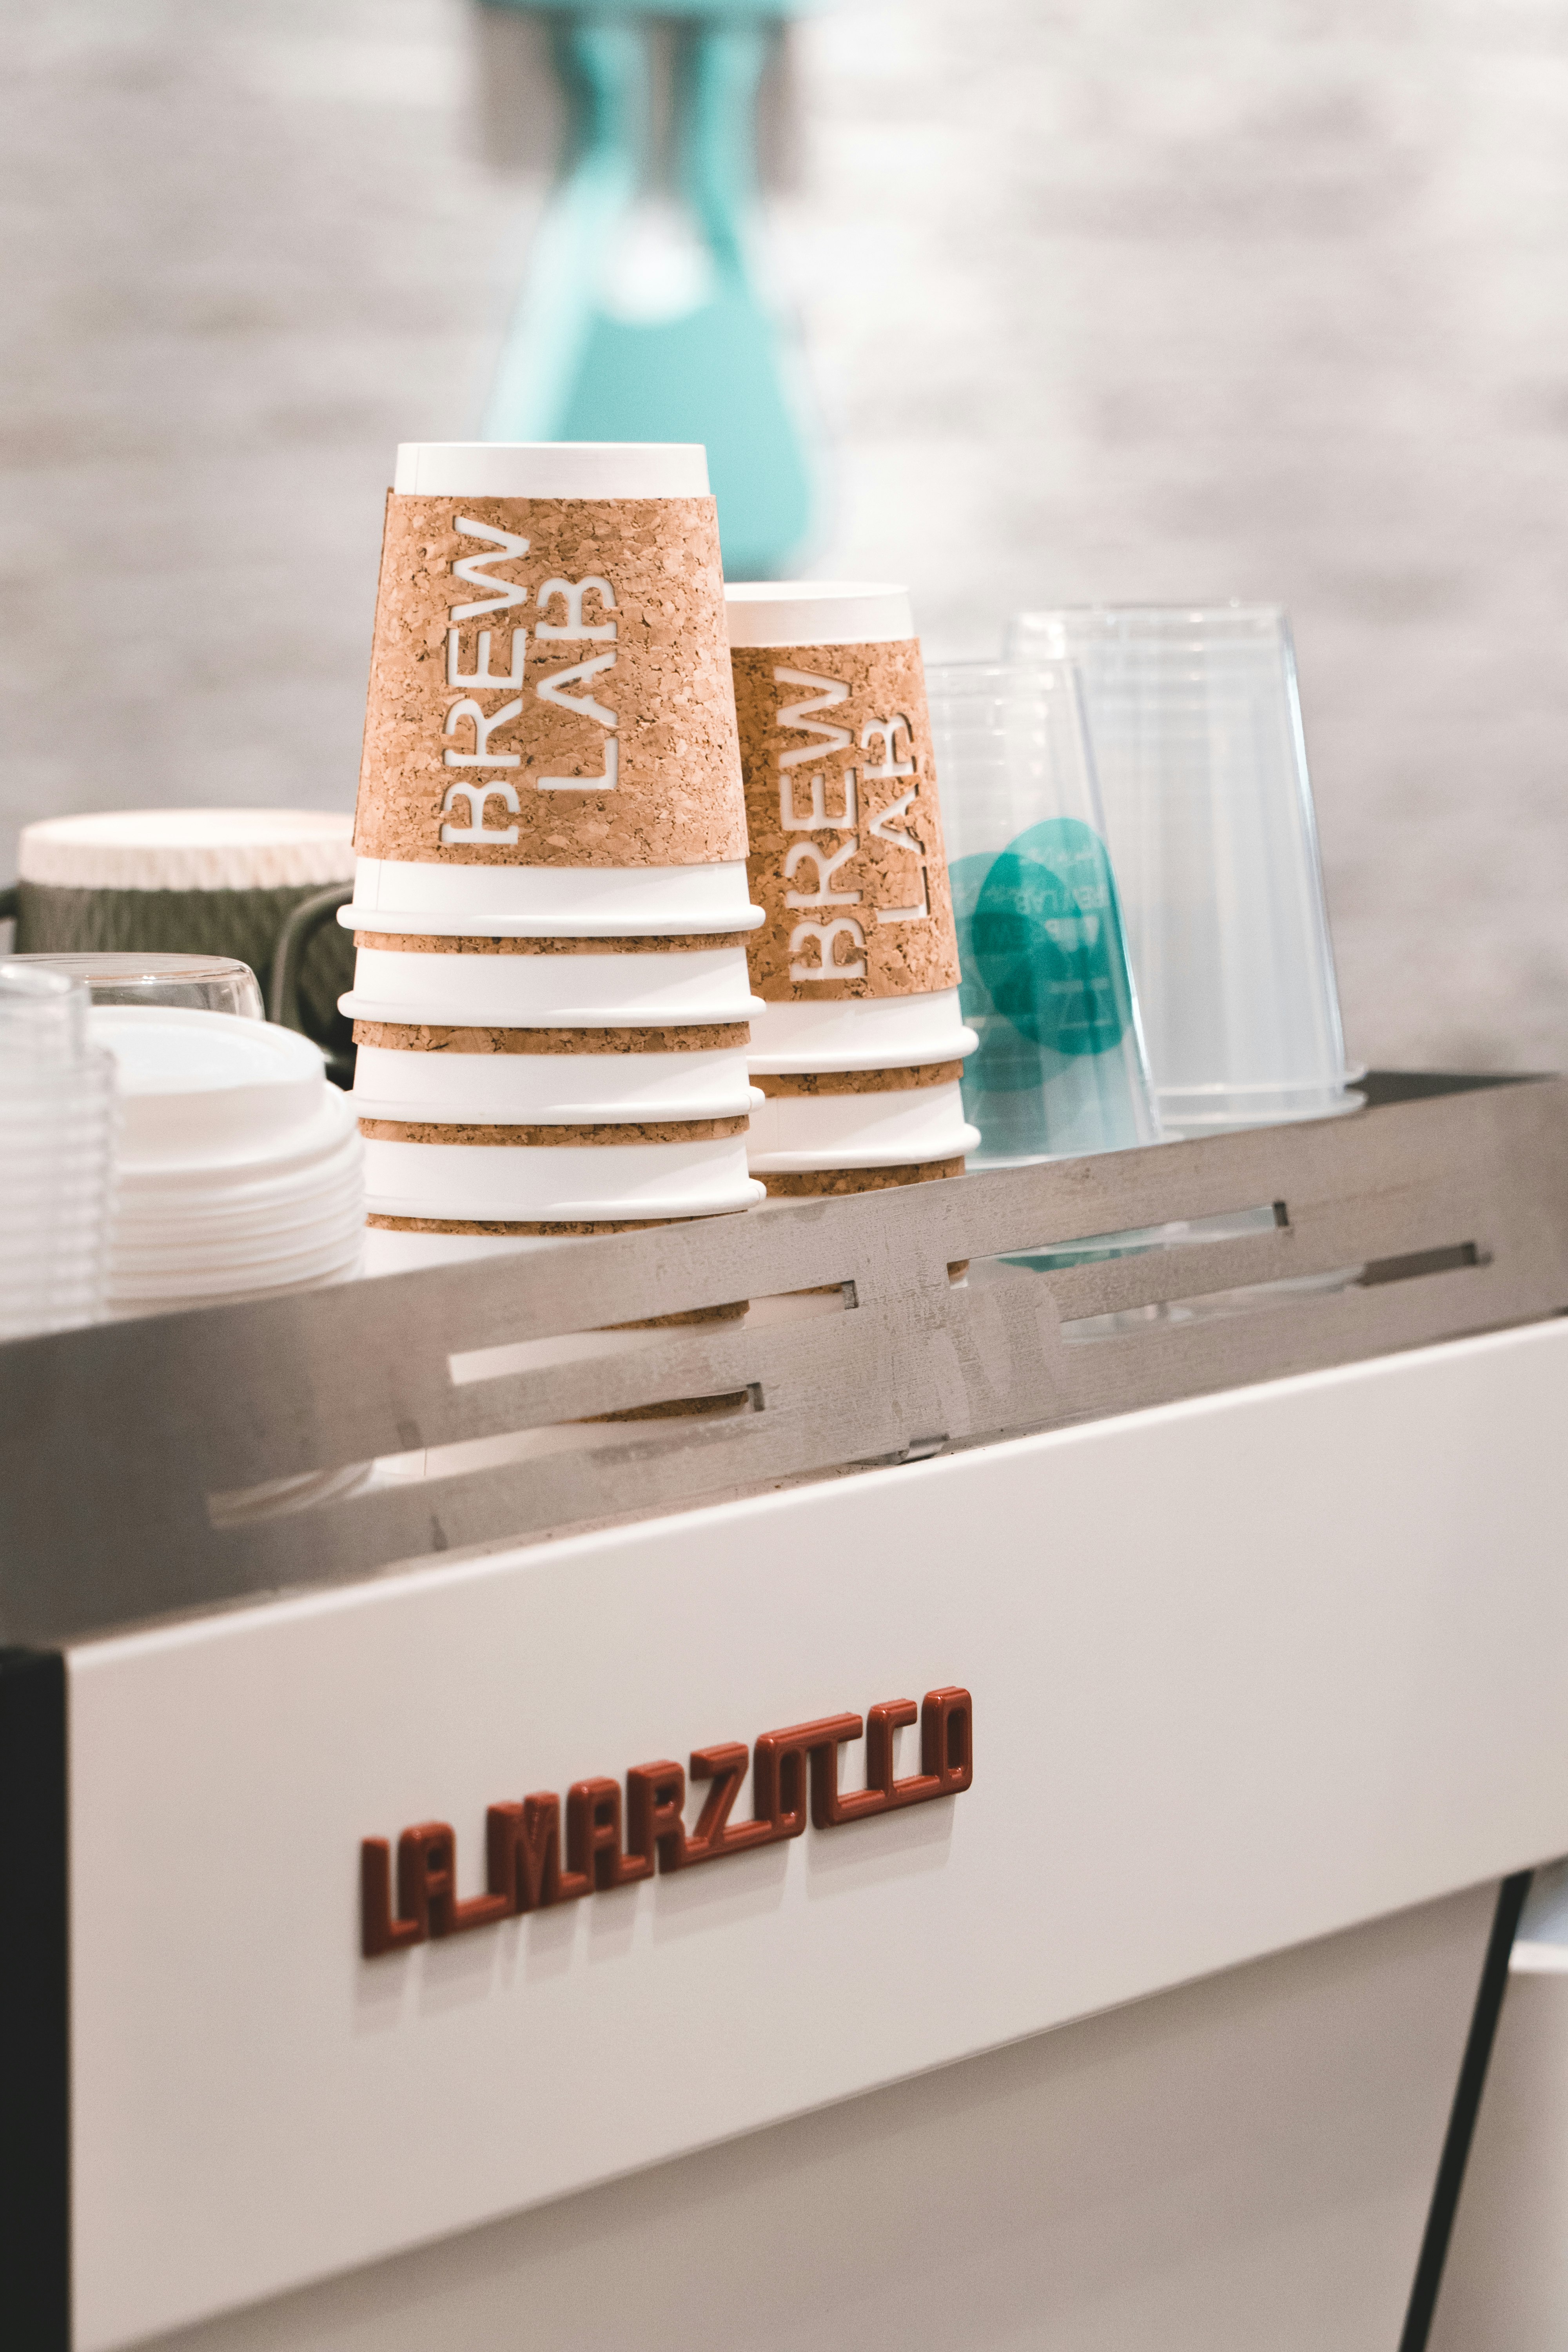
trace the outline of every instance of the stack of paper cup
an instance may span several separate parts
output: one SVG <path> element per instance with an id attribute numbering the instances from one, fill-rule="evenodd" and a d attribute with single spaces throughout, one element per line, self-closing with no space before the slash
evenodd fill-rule
<path id="1" fill-rule="evenodd" d="M 745 816 L 726 647 L 716 514 L 700 446 L 405 444 L 387 509 L 355 840 L 360 854 L 353 902 L 339 917 L 355 934 L 356 1106 L 366 1144 L 371 1272 L 525 1246 L 535 1237 L 742 1210 L 762 1195 L 746 1170 L 749 931 L 763 919 L 747 897 Z"/>
<path id="2" fill-rule="evenodd" d="M 802 583 L 730 586 L 726 603 L 746 789 L 752 889 L 766 917 L 750 944 L 752 982 L 765 1006 L 752 1026 L 752 1076 L 766 1099 L 753 1115 L 749 1165 L 773 1195 L 836 1194 L 959 1174 L 979 1135 L 963 1118 L 959 1072 L 978 1040 L 960 1016 L 958 958 L 920 653 L 906 591 L 891 586 Z"/>
<path id="3" fill-rule="evenodd" d="M 106 1006 L 91 1012 L 89 1032 L 117 1064 L 121 1112 L 105 1297 L 111 1314 L 138 1315 L 342 1280 L 359 1270 L 363 1214 L 362 1149 L 347 1097 L 328 1082 L 321 1050 L 293 1032 L 234 1014 L 164 1007 Z"/>
<path id="4" fill-rule="evenodd" d="M 89 1038 L 87 989 L 69 976 L 31 964 L 0 962 L 0 1340 L 72 1328 L 98 1319 L 101 1304 L 103 1260 L 110 1207 L 115 1106 L 113 1064 Z"/>

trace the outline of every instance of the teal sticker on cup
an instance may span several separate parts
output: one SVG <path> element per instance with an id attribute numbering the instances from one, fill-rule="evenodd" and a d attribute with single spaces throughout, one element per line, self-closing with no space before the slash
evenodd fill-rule
<path id="1" fill-rule="evenodd" d="M 1106 846 L 1090 827 L 1076 818 L 1055 818 L 1031 827 L 992 861 L 973 903 L 964 945 L 993 1010 L 1034 1046 L 1068 1057 L 1102 1055 L 1119 1045 L 1132 1019 L 1126 956 L 1116 890 Z"/>

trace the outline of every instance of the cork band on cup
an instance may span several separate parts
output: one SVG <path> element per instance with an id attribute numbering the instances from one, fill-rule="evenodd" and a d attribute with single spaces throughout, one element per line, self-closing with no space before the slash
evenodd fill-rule
<path id="1" fill-rule="evenodd" d="M 744 1135 L 750 1121 L 743 1116 L 680 1121 L 577 1125 L 500 1125 L 398 1120 L 381 1118 L 363 1118 L 357 1122 L 362 1135 L 370 1140 L 458 1146 L 539 1148 L 707 1141 Z"/>
<path id="2" fill-rule="evenodd" d="M 748 872 L 752 895 L 768 919 L 747 942 L 752 986 L 768 1002 L 814 1002 L 930 993 L 957 987 L 960 970 L 918 639 L 853 645 L 740 647 L 731 656 L 751 845 Z"/>
<path id="3" fill-rule="evenodd" d="M 770 1197 L 791 1198 L 834 1197 L 960 1176 L 964 1173 L 964 1160 L 960 1158 L 879 1168 L 850 1170 L 824 1170 L 763 1174 L 762 1178 Z"/>
<path id="4" fill-rule="evenodd" d="M 707 934 L 662 934 L 608 937 L 571 937 L 420 935 L 355 931 L 355 948 L 423 953 L 459 953 L 468 955 L 526 955 L 662 953 L 745 947 L 751 935 L 738 931 Z"/>
<path id="5" fill-rule="evenodd" d="M 543 1055 L 648 1054 L 744 1047 L 750 1043 L 750 1027 L 744 1023 L 639 1029 L 466 1027 L 358 1021 L 353 1025 L 354 1044 L 418 1053 Z"/>
<path id="6" fill-rule="evenodd" d="M 600 1327 L 609 1331 L 682 1328 L 742 1318 L 747 1313 L 749 1300 L 738 1300 L 719 1306 L 671 1312 L 664 1315 Z"/>
<path id="7" fill-rule="evenodd" d="M 624 1409 L 598 1415 L 585 1416 L 577 1425 L 584 1426 L 695 1417 L 736 1412 L 749 1405 L 749 1393 L 743 1390 L 706 1398 L 675 1401 L 651 1405 Z"/>
<path id="8" fill-rule="evenodd" d="M 390 1232 L 497 1237 L 523 1236 L 589 1237 L 599 1234 L 630 1231 L 640 1232 L 658 1226 L 698 1221 L 690 1218 L 653 1218 L 643 1220 L 570 1221 L 508 1221 L 418 1218 L 371 1213 L 365 1219 L 366 1227 Z M 745 1212 L 723 1211 L 718 1214 L 742 1213 Z"/>
<path id="9" fill-rule="evenodd" d="M 962 1076 L 963 1062 L 954 1061 L 882 1069 L 775 1075 L 752 1073 L 750 1082 L 767 1097 L 831 1097 L 912 1090 L 959 1082 Z"/>
<path id="10" fill-rule="evenodd" d="M 577 499 L 413 496 L 388 494 L 354 841 L 360 855 L 402 862 L 533 866 L 679 866 L 740 860 L 747 851 L 731 696 L 716 507 L 712 498 Z"/>
<path id="11" fill-rule="evenodd" d="M 366 1226 L 384 1231 L 425 1234 L 574 1238 L 648 1229 L 690 1220 L 660 1219 L 594 1223 L 512 1223 L 405 1218 L 374 1213 L 365 1219 Z M 694 1310 L 695 1317 L 714 1316 L 726 1318 L 741 1310 L 734 1307 L 712 1310 Z M 969 1260 L 950 1263 L 949 1278 L 957 1279 L 967 1270 Z M 828 1295 L 841 1290 L 841 1285 L 828 1285 L 806 1295 Z M 656 1320 L 676 1322 L 679 1316 Z M 940 1173 L 956 1172 L 944 1168 Z"/>
<path id="12" fill-rule="evenodd" d="M 654 1404 L 626 1408 L 598 1415 L 584 1416 L 581 1425 L 684 1417 L 735 1411 L 751 1402 L 745 1389 L 707 1397 L 668 1401 Z M 624 1331 L 709 1326 L 742 1319 L 748 1310 L 749 1301 L 741 1300 L 716 1307 L 693 1309 L 605 1327 L 607 1331 Z"/>

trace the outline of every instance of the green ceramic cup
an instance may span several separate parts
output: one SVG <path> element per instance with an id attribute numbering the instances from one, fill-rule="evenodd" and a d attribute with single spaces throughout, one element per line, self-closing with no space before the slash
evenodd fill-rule
<path id="1" fill-rule="evenodd" d="M 20 843 L 20 877 L 13 891 L 0 896 L 0 915 L 14 915 L 18 954 L 115 950 L 213 954 L 235 958 L 257 971 L 267 992 L 268 1016 L 311 1037 L 326 1052 L 332 1076 L 347 1085 L 353 1069 L 352 1025 L 337 1010 L 337 998 L 353 985 L 353 942 L 332 918 L 353 891 L 352 816 L 316 812 L 174 809 L 49 819 L 25 828 Z"/>

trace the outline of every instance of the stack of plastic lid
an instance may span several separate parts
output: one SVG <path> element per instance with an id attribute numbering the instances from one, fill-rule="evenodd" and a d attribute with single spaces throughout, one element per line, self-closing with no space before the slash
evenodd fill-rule
<path id="1" fill-rule="evenodd" d="M 766 1099 L 752 1119 L 750 1166 L 773 1195 L 836 1194 L 959 1174 L 979 1135 L 963 1118 L 961 1062 L 978 1042 L 960 1015 L 958 958 L 920 653 L 906 591 L 889 586 L 805 583 L 730 586 L 726 599 L 750 825 L 752 887 L 766 914 L 750 946 L 752 982 L 765 1006 L 753 1026 L 751 1074 Z"/>
<path id="2" fill-rule="evenodd" d="M 1162 1121 L 1178 1135 L 1340 1115 L 1361 1108 L 1363 1097 L 1350 1091 L 1289 623 L 1279 607 L 1235 605 L 1214 608 L 1093 607 L 1022 614 L 1010 625 L 1010 656 L 1016 663 L 1066 660 L 1080 667 L 1111 856 L 1114 860 Z"/>
<path id="3" fill-rule="evenodd" d="M 293 1032 L 233 1014 L 167 1008 L 106 1006 L 92 1011 L 89 1030 L 118 1065 L 121 1115 L 105 1303 L 115 1315 L 142 1314 L 342 1280 L 359 1270 L 363 1214 L 362 1150 L 348 1097 L 328 1083 L 320 1049 Z"/>
<path id="4" fill-rule="evenodd" d="M 89 1040 L 88 992 L 68 975 L 14 961 L 0 963 L 0 1340 L 71 1328 L 95 1320 L 100 1311 L 104 1252 L 110 1196 L 115 1104 L 113 1063 Z"/>
<path id="5" fill-rule="evenodd" d="M 725 640 L 716 515 L 700 446 L 405 445 L 388 506 L 355 838 L 360 854 L 353 903 L 338 919 L 355 932 L 355 1103 L 366 1141 L 369 1272 L 517 1249 L 545 1236 L 742 1210 L 762 1196 L 746 1170 L 750 994 L 744 940 L 762 917 L 747 897 L 744 810 Z"/>

